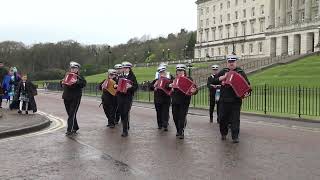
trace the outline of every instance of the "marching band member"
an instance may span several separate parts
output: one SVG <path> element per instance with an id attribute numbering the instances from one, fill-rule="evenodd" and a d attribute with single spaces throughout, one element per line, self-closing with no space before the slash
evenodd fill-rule
<path id="1" fill-rule="evenodd" d="M 154 102 L 156 111 L 157 119 L 158 129 L 164 129 L 164 131 L 168 131 L 169 111 L 171 100 L 171 99 L 170 95 L 165 92 L 164 90 L 157 88 L 158 87 L 160 82 L 160 78 L 156 78 L 151 84 L 151 88 L 154 92 Z M 157 72 L 158 72 L 160 77 L 165 78 L 168 80 L 168 84 L 164 85 L 168 92 L 169 92 L 171 88 L 169 86 L 172 82 L 173 81 L 173 77 L 171 76 L 167 77 L 166 67 L 165 66 L 162 66 L 158 67 Z"/>
<path id="2" fill-rule="evenodd" d="M 172 96 L 172 112 L 177 132 L 176 136 L 180 138 L 180 139 L 184 139 L 184 128 L 186 127 L 187 121 L 186 123 L 186 118 L 188 111 L 191 99 L 191 96 L 185 94 L 177 88 L 173 87 L 173 83 L 169 86 L 174 88 L 173 89 Z M 186 65 L 182 64 L 178 64 L 176 67 L 176 78 L 182 77 L 186 77 L 192 81 L 193 81 L 191 77 L 187 77 L 186 72 Z M 191 90 L 192 95 L 194 95 L 198 92 L 197 88 L 193 87 Z"/>
<path id="3" fill-rule="evenodd" d="M 250 84 L 245 73 L 241 68 L 237 67 L 236 61 L 238 60 L 237 56 L 233 55 L 229 55 L 231 56 L 227 56 L 227 68 L 222 69 L 219 73 L 215 76 L 214 81 L 215 84 L 222 83 L 220 100 L 219 101 L 219 107 L 220 111 L 219 114 L 221 139 L 226 141 L 226 137 L 228 133 L 228 124 L 231 123 L 231 131 L 233 142 L 234 143 L 239 143 L 240 120 L 240 112 L 242 103 L 242 99 L 236 96 L 235 92 L 234 91 L 230 85 L 224 85 L 224 81 L 226 80 L 227 74 L 230 71 L 235 71 L 245 78 L 249 85 Z"/>
<path id="4" fill-rule="evenodd" d="M 122 64 L 117 64 L 114 66 L 114 70 L 115 69 L 117 73 L 116 72 L 116 77 L 114 79 L 117 83 L 120 75 L 121 76 L 123 72 L 122 68 Z M 120 114 L 117 102 L 116 100 L 116 104 L 115 108 L 116 106 L 116 110 L 115 114 L 116 112 L 115 119 L 115 124 L 118 124 L 120 120 Z"/>
<path id="5" fill-rule="evenodd" d="M 118 106 L 121 118 L 123 129 L 122 137 L 127 137 L 128 135 L 128 129 L 130 128 L 129 119 L 129 114 L 131 109 L 133 98 L 135 92 L 138 88 L 138 84 L 135 76 L 131 68 L 132 68 L 132 64 L 129 62 L 123 62 L 122 65 L 123 71 L 123 75 L 119 76 L 119 80 L 118 84 L 120 82 L 122 78 L 131 81 L 131 83 L 127 83 L 126 86 L 127 92 L 125 93 L 117 91 L 117 98 Z M 117 87 L 119 84 L 115 86 Z"/>
<path id="6" fill-rule="evenodd" d="M 99 89 L 102 91 L 103 91 L 101 98 L 102 98 L 102 103 L 105 114 L 108 119 L 108 123 L 107 127 L 112 128 L 116 127 L 115 126 L 115 118 L 116 114 L 115 114 L 117 106 L 116 100 L 117 101 L 115 94 L 116 96 L 116 91 L 114 87 L 115 83 L 114 79 L 116 76 L 116 70 L 112 69 L 109 69 L 107 74 L 107 78 L 100 83 L 99 85 Z"/>
<path id="7" fill-rule="evenodd" d="M 212 124 L 213 120 L 213 114 L 215 106 L 216 103 L 217 105 L 217 123 L 219 123 L 219 116 L 218 118 L 219 112 L 219 105 L 217 100 L 216 99 L 216 91 L 218 91 L 218 94 L 220 90 L 216 90 L 220 88 L 219 85 L 221 84 L 215 84 L 214 82 L 214 78 L 217 76 L 219 67 L 218 65 L 213 65 L 211 66 L 212 70 L 212 74 L 208 77 L 207 84 L 207 86 L 209 90 L 209 100 L 210 98 L 209 113 L 210 121 Z"/>
<path id="8" fill-rule="evenodd" d="M 71 135 L 75 135 L 77 131 L 79 128 L 76 115 L 81 101 L 82 93 L 82 89 L 86 86 L 86 82 L 85 78 L 81 75 L 80 74 L 79 69 L 80 71 L 80 64 L 76 62 L 70 62 L 70 70 L 68 73 L 74 76 L 75 76 L 76 80 L 74 83 L 68 85 L 61 81 L 61 85 L 63 88 L 63 93 L 62 98 L 64 99 L 64 103 L 66 111 L 68 115 L 68 125 L 66 134 L 67 136 Z"/>

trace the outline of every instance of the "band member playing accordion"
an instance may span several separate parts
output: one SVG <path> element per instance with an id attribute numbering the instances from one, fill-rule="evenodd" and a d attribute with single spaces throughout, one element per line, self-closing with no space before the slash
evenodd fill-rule
<path id="1" fill-rule="evenodd" d="M 114 68 L 116 71 L 116 75 L 114 79 L 114 81 L 118 82 L 119 78 L 123 73 L 122 66 L 122 64 L 116 64 L 114 67 Z M 116 100 L 116 110 L 115 114 L 116 112 L 115 119 L 115 124 L 118 124 L 120 120 L 120 114 L 117 102 Z"/>
<path id="2" fill-rule="evenodd" d="M 220 126 L 221 140 L 225 140 L 228 133 L 228 124 L 231 123 L 231 131 L 233 143 L 239 143 L 240 120 L 240 113 L 242 102 L 241 96 L 239 98 L 230 84 L 225 84 L 229 72 L 235 72 L 239 74 L 244 78 L 244 82 L 236 82 L 241 83 L 250 84 L 245 73 L 241 68 L 237 67 L 237 62 L 238 58 L 234 55 L 232 55 L 227 57 L 227 67 L 221 70 L 214 79 L 215 84 L 222 83 L 221 90 L 221 94 L 219 102 L 219 107 L 220 111 L 219 114 Z M 247 93 L 246 96 L 250 96 L 250 93 Z"/>
<path id="3" fill-rule="evenodd" d="M 65 107 L 68 115 L 68 125 L 66 134 L 67 136 L 76 134 L 79 129 L 79 128 L 76 115 L 81 101 L 82 94 L 82 90 L 86 85 L 86 81 L 84 77 L 80 75 L 79 71 L 80 67 L 80 64 L 76 62 L 70 62 L 70 71 L 66 73 L 66 74 L 65 78 L 61 81 L 61 85 L 63 89 L 63 93 L 62 97 L 64 100 Z"/>
<path id="4" fill-rule="evenodd" d="M 173 82 L 173 77 L 169 74 L 166 72 L 166 68 L 165 66 L 162 66 L 158 67 L 157 72 L 159 73 L 159 77 L 154 80 L 151 84 L 151 90 L 155 91 L 154 92 L 154 102 L 156 111 L 157 119 L 158 129 L 164 129 L 164 131 L 168 131 L 169 111 L 171 100 L 170 94 L 171 90 L 172 89 L 168 86 Z"/>
<path id="5" fill-rule="evenodd" d="M 119 78 L 118 84 L 114 87 L 117 87 L 117 98 L 118 106 L 121 118 L 123 129 L 122 137 L 127 137 L 128 135 L 128 129 L 130 128 L 129 119 L 129 114 L 131 109 L 133 98 L 135 92 L 138 88 L 138 84 L 135 76 L 131 68 L 132 68 L 132 64 L 128 62 L 124 62 L 122 63 L 123 73 Z"/>
<path id="6" fill-rule="evenodd" d="M 115 114 L 117 106 L 116 92 L 115 86 L 116 82 L 114 79 L 116 76 L 116 70 L 112 69 L 109 69 L 107 74 L 107 78 L 100 83 L 99 85 L 99 89 L 103 92 L 101 97 L 102 99 L 102 103 L 105 114 L 108 120 L 108 122 L 107 127 L 114 128 L 115 126 L 115 119 L 116 114 Z"/>
<path id="7" fill-rule="evenodd" d="M 208 77 L 207 84 L 207 86 L 209 90 L 209 100 L 210 98 L 209 105 L 209 114 L 211 124 L 213 121 L 213 114 L 215 106 L 216 103 L 217 105 L 217 123 L 219 123 L 219 105 L 218 100 L 219 100 L 216 95 L 216 94 L 219 96 L 218 94 L 220 93 L 220 83 L 216 83 L 214 82 L 214 78 L 217 76 L 219 67 L 218 65 L 213 65 L 211 66 L 212 70 L 212 74 Z"/>
<path id="8" fill-rule="evenodd" d="M 176 77 L 174 81 L 170 86 L 171 88 L 172 86 L 172 112 L 177 132 L 176 136 L 180 138 L 180 139 L 184 139 L 184 130 L 186 126 L 187 122 L 186 121 L 186 117 L 188 112 L 189 106 L 191 100 L 191 96 L 196 94 L 198 91 L 191 77 L 187 77 L 186 72 L 186 65 L 182 64 L 178 64 L 176 67 Z"/>

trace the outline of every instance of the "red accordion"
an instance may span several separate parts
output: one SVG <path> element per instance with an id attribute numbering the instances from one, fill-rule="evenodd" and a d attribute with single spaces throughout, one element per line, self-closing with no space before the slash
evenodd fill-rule
<path id="1" fill-rule="evenodd" d="M 132 81 L 129 80 L 124 78 L 120 78 L 118 83 L 117 92 L 126 93 L 127 93 L 128 87 L 127 89 L 127 84 L 131 84 L 132 86 Z"/>
<path id="2" fill-rule="evenodd" d="M 177 78 L 176 78 L 173 83 L 173 88 L 179 89 L 180 91 L 189 96 L 193 95 L 192 94 L 191 90 L 192 88 L 196 88 L 196 85 L 188 78 L 184 76 L 182 76 Z"/>
<path id="3" fill-rule="evenodd" d="M 229 84 L 233 89 L 237 96 L 243 99 L 244 97 L 245 99 L 246 94 L 250 93 L 252 90 L 250 86 L 244 78 L 238 73 L 234 71 L 231 71 L 227 73 L 227 75 L 226 79 L 225 84 Z"/>
<path id="4" fill-rule="evenodd" d="M 166 94 L 170 96 L 171 94 L 171 90 L 169 90 L 166 88 L 169 83 L 170 85 L 171 80 L 165 77 L 160 77 L 160 79 L 158 80 L 156 88 L 159 89 L 160 89 L 166 93 Z"/>
<path id="5" fill-rule="evenodd" d="M 115 91 L 114 86 L 116 83 L 115 81 L 111 79 L 108 79 L 104 81 L 104 83 L 100 86 L 102 86 L 102 90 L 107 91 L 114 96 L 116 95 L 116 89 Z"/>
<path id="6" fill-rule="evenodd" d="M 66 74 L 62 82 L 62 84 L 69 86 L 70 86 L 76 83 L 78 78 L 78 75 L 74 73 L 70 73 L 70 72 Z"/>

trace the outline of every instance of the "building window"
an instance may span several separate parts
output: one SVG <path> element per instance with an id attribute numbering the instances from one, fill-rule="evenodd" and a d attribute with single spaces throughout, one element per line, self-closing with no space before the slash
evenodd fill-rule
<path id="1" fill-rule="evenodd" d="M 206 25 L 208 28 L 209 24 L 209 19 L 206 19 Z"/>
<path id="2" fill-rule="evenodd" d="M 214 16 L 213 19 L 213 24 L 216 24 L 216 20 Z"/>
<path id="3" fill-rule="evenodd" d="M 217 6 L 213 6 L 213 13 L 215 13 L 215 7 Z"/>
<path id="4" fill-rule="evenodd" d="M 205 41 L 208 42 L 209 38 L 209 30 L 206 30 L 206 35 L 205 39 L 206 37 Z"/>
<path id="5" fill-rule="evenodd" d="M 215 56 L 214 55 L 214 48 L 211 48 L 211 57 Z"/>
<path id="6" fill-rule="evenodd" d="M 221 55 L 221 48 L 219 46 L 218 50 L 218 54 Z"/>
<path id="7" fill-rule="evenodd" d="M 243 18 L 246 18 L 246 9 L 243 9 Z"/>
<path id="8" fill-rule="evenodd" d="M 253 44 L 249 44 L 250 53 L 253 53 Z"/>
<path id="9" fill-rule="evenodd" d="M 251 24 L 251 34 L 254 34 L 255 32 L 254 24 L 255 25 L 256 24 L 252 23 Z"/>
<path id="10" fill-rule="evenodd" d="M 200 20 L 200 27 L 203 27 L 203 20 Z"/>
<path id="11" fill-rule="evenodd" d="M 198 52 L 198 57 L 201 58 L 201 49 L 199 49 Z"/>
<path id="12" fill-rule="evenodd" d="M 244 44 L 242 44 L 241 47 L 241 53 L 244 54 Z"/>
<path id="13" fill-rule="evenodd" d="M 262 53 L 263 47 L 263 43 L 261 42 L 260 41 L 258 46 L 259 48 L 259 52 Z"/>
<path id="14" fill-rule="evenodd" d="M 200 11 L 202 16 L 203 14 L 204 16 L 204 10 L 202 9 Z"/>
<path id="15" fill-rule="evenodd" d="M 220 17 L 220 23 L 224 22 L 223 21 L 222 18 L 223 18 L 221 14 Z"/>
<path id="16" fill-rule="evenodd" d="M 235 11 L 235 19 L 238 19 L 238 11 Z"/>
<path id="17" fill-rule="evenodd" d="M 219 38 L 222 39 L 223 39 L 223 35 L 222 28 L 220 28 L 219 33 Z"/>
<path id="18" fill-rule="evenodd" d="M 256 16 L 255 15 L 255 7 L 252 7 L 252 17 Z"/>
<path id="19" fill-rule="evenodd" d="M 225 29 L 227 29 L 227 38 L 230 38 L 230 26 L 229 26 Z"/>
<path id="20" fill-rule="evenodd" d="M 266 23 L 264 21 L 260 21 L 260 32 L 264 32 L 265 26 L 264 24 Z"/>
<path id="21" fill-rule="evenodd" d="M 215 41 L 216 39 L 216 30 L 214 29 L 212 29 L 212 40 Z"/>
<path id="22" fill-rule="evenodd" d="M 289 16 L 289 23 L 292 23 L 293 20 L 292 15 L 291 13 Z"/>
<path id="23" fill-rule="evenodd" d="M 227 4 L 227 8 L 230 8 L 230 1 L 228 1 Z"/>
<path id="24" fill-rule="evenodd" d="M 228 46 L 226 46 L 225 49 L 225 55 L 228 55 L 229 54 L 228 50 Z"/>
<path id="25" fill-rule="evenodd" d="M 261 14 L 264 15 L 264 5 L 261 5 L 260 10 L 261 8 Z"/>
<path id="26" fill-rule="evenodd" d="M 237 37 L 238 35 L 238 26 L 234 26 L 234 37 Z"/>
<path id="27" fill-rule="evenodd" d="M 208 49 L 205 49 L 205 56 L 208 57 L 209 56 L 208 53 Z"/>
<path id="28" fill-rule="evenodd" d="M 227 17 L 228 21 L 230 21 L 230 14 L 228 12 Z"/>
<path id="29" fill-rule="evenodd" d="M 210 11 L 209 7 L 206 7 L 206 14 L 209 14 L 209 9 Z"/>
<path id="30" fill-rule="evenodd" d="M 242 25 L 242 33 L 244 37 L 246 34 L 246 24 L 244 22 Z"/>
<path id="31" fill-rule="evenodd" d="M 305 13 L 303 11 L 301 14 L 301 21 L 304 21 L 305 17 Z"/>
<path id="32" fill-rule="evenodd" d="M 235 0 L 235 4 L 237 7 L 238 3 L 238 0 Z"/>
<path id="33" fill-rule="evenodd" d="M 224 9 L 223 8 L 223 3 L 220 3 L 220 10 Z"/>
<path id="34" fill-rule="evenodd" d="M 246 0 L 243 0 L 243 3 L 246 3 Z"/>
<path id="35" fill-rule="evenodd" d="M 201 31 L 200 36 L 200 43 L 203 42 L 203 33 Z"/>

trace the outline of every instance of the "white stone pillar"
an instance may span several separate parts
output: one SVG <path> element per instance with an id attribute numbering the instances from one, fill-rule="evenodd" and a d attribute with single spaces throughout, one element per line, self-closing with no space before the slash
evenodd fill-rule
<path id="1" fill-rule="evenodd" d="M 299 3 L 298 2 L 300 1 L 296 0 L 292 0 L 292 23 L 297 23 L 299 18 L 298 17 L 298 13 Z"/>
<path id="2" fill-rule="evenodd" d="M 312 5 L 312 1 L 310 0 L 305 0 L 305 20 L 306 22 L 311 21 L 311 15 Z"/>
<path id="3" fill-rule="evenodd" d="M 308 49 L 308 42 L 307 44 L 308 40 L 307 33 L 303 33 L 302 35 L 301 33 L 301 54 L 306 54 Z"/>
<path id="4" fill-rule="evenodd" d="M 280 23 L 282 26 L 286 25 L 286 21 L 287 17 L 286 19 L 287 13 L 286 3 L 287 1 L 285 0 L 280 0 L 281 4 L 280 2 Z"/>
<path id="5" fill-rule="evenodd" d="M 288 35 L 288 55 L 293 55 L 295 50 L 294 49 L 294 35 L 290 35 L 289 37 Z"/>
<path id="6" fill-rule="evenodd" d="M 268 27 L 275 27 L 275 0 L 270 0 L 269 3 L 269 23 Z"/>
<path id="7" fill-rule="evenodd" d="M 282 38 L 280 37 L 276 37 L 276 56 L 281 56 L 282 52 Z"/>
<path id="8" fill-rule="evenodd" d="M 280 17 L 279 19 L 280 15 L 280 11 L 279 7 L 280 9 L 279 5 L 281 0 L 275 0 L 275 7 L 274 5 L 275 9 L 275 27 L 278 27 L 280 24 Z"/>

